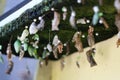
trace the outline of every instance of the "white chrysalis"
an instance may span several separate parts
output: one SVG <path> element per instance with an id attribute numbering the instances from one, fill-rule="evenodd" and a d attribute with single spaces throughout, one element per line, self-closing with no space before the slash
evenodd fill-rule
<path id="1" fill-rule="evenodd" d="M 29 31 L 27 29 L 28 27 L 26 25 L 26 27 L 22 33 L 21 37 L 19 37 L 17 38 L 21 41 L 24 41 L 27 36 L 29 35 Z"/>
<path id="2" fill-rule="evenodd" d="M 80 18 L 82 19 L 79 19 L 75 22 L 78 24 L 86 24 L 87 23 L 85 18 Z"/>
<path id="3" fill-rule="evenodd" d="M 53 39 L 52 45 L 53 44 L 55 46 L 57 46 L 60 42 L 60 40 L 59 40 L 57 35 L 55 35 Z"/>
<path id="4" fill-rule="evenodd" d="M 52 52 L 52 46 L 49 44 L 47 44 L 47 48 L 49 52 Z"/>
<path id="5" fill-rule="evenodd" d="M 43 18 L 39 17 L 40 22 L 39 23 L 37 26 L 38 31 L 39 30 L 43 30 L 44 28 L 44 26 L 45 22 Z"/>
<path id="6" fill-rule="evenodd" d="M 37 26 L 35 22 L 36 22 L 36 19 L 34 19 L 34 22 L 32 22 L 29 28 L 29 30 L 30 34 L 34 34 L 38 32 Z"/>
<path id="7" fill-rule="evenodd" d="M 120 13 L 120 0 L 115 0 L 114 5 L 117 10 L 118 13 Z"/>
<path id="8" fill-rule="evenodd" d="M 63 14 L 63 20 L 66 20 L 67 14 L 67 8 L 65 7 L 62 8 Z"/>
<path id="9" fill-rule="evenodd" d="M 72 27 L 72 28 L 76 29 L 75 19 L 76 13 L 71 7 L 72 12 L 71 10 L 71 15 L 69 20 L 70 24 Z"/>
<path id="10" fill-rule="evenodd" d="M 54 30 L 58 31 L 59 30 L 58 26 L 60 23 L 60 14 L 58 12 L 54 11 L 54 19 L 52 21 L 52 31 L 56 31 Z"/>

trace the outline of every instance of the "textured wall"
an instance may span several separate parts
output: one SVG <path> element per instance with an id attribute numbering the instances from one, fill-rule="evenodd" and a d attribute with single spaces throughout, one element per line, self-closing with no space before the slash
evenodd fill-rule
<path id="1" fill-rule="evenodd" d="M 117 36 L 115 36 L 112 38 L 107 40 L 96 44 L 96 50 L 97 48 L 96 52 L 95 59 L 98 65 L 94 67 L 91 68 L 87 60 L 87 58 L 85 52 L 90 48 L 86 48 L 83 53 L 80 53 L 80 57 L 79 61 L 80 65 L 80 69 L 76 66 L 75 62 L 77 59 L 77 55 L 78 57 L 79 53 L 76 53 L 69 56 L 65 58 L 66 64 L 65 68 L 61 71 L 60 65 L 60 61 L 50 62 L 50 65 L 49 63 L 48 67 L 39 68 L 38 71 L 37 79 L 34 80 L 119 80 L 120 78 L 119 73 L 120 75 L 120 47 L 118 48 L 116 48 L 116 44 Z M 48 77 L 49 74 L 50 78 L 45 78 Z M 52 71 L 49 71 L 50 70 Z"/>

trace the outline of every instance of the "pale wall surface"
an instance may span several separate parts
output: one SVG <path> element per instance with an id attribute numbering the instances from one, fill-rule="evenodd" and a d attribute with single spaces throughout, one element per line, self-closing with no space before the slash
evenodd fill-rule
<path id="1" fill-rule="evenodd" d="M 6 0 L 0 0 L 0 17 L 3 13 L 5 8 L 6 2 Z"/>
<path id="2" fill-rule="evenodd" d="M 83 53 L 80 53 L 80 58 L 79 61 L 80 65 L 80 69 L 76 67 L 75 61 L 76 61 L 79 54 L 79 53 L 76 53 L 69 56 L 65 58 L 66 64 L 65 68 L 61 71 L 60 62 L 61 61 L 50 62 L 48 66 L 46 67 L 44 66 L 43 68 L 39 68 L 38 66 L 38 69 L 37 76 L 35 80 L 120 80 L 120 47 L 118 48 L 116 48 L 117 35 L 112 38 L 107 40 L 96 44 L 96 50 L 97 48 L 96 52 L 95 59 L 98 65 L 94 67 L 91 68 L 87 60 L 86 53 L 85 55 L 86 51 L 90 48 L 86 48 Z"/>

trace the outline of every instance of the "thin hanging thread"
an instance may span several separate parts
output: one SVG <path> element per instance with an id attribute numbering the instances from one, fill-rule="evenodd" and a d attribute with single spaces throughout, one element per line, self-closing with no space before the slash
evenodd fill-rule
<path id="1" fill-rule="evenodd" d="M 50 28 L 49 31 L 49 44 L 50 42 L 50 36 L 51 38 L 50 32 Z"/>
<path id="2" fill-rule="evenodd" d="M 11 43 L 13 36 L 11 36 L 9 42 L 10 43 Z"/>

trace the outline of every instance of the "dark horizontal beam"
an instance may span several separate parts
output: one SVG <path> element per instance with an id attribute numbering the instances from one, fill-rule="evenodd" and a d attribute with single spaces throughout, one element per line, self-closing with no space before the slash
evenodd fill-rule
<path id="1" fill-rule="evenodd" d="M 13 8 L 2 15 L 0 17 L 0 21 L 1 21 L 7 17 L 11 14 L 13 13 L 25 5 L 31 1 L 32 0 L 26 0 L 22 2 Z M 14 5 L 14 4 L 13 3 L 13 5 Z"/>

